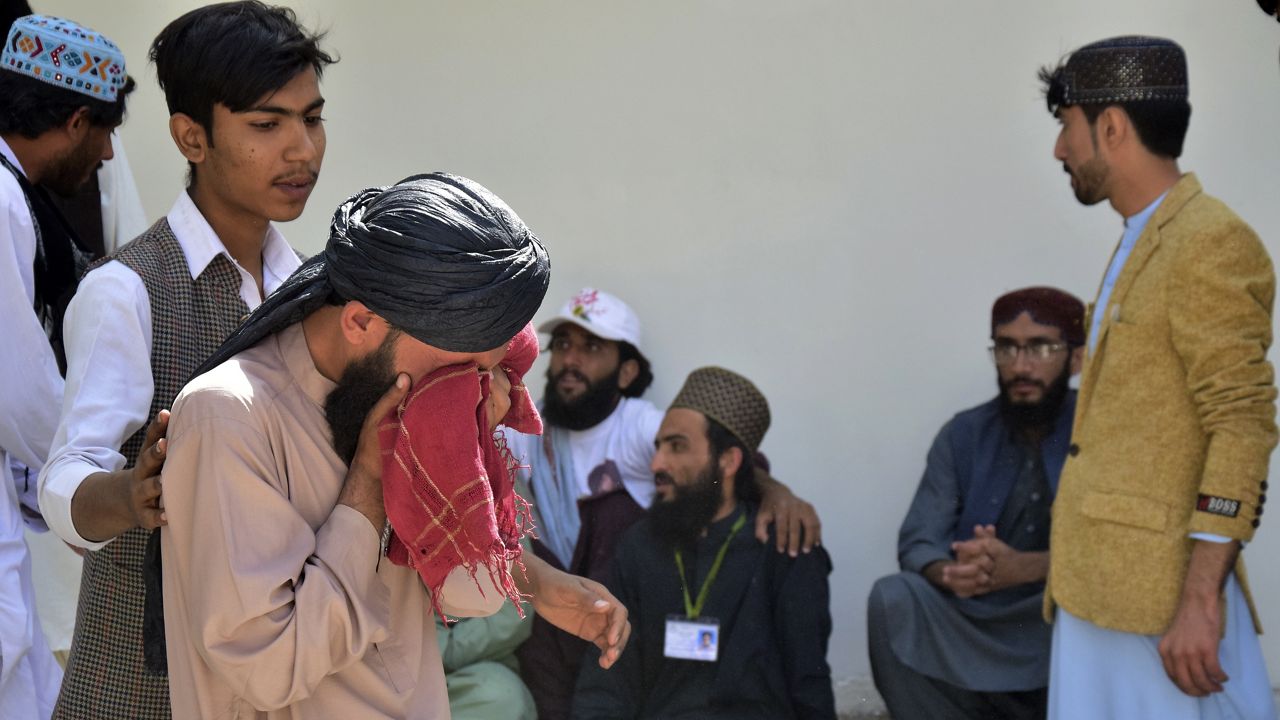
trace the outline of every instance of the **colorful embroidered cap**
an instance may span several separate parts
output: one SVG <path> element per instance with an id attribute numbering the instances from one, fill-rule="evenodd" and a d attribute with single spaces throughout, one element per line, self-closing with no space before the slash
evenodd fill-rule
<path id="1" fill-rule="evenodd" d="M 767 400 L 751 381 L 727 369 L 712 366 L 700 368 L 690 373 L 681 389 L 671 404 L 670 408 L 686 408 L 694 410 L 717 422 L 745 444 L 751 452 L 756 452 L 772 420 Z"/>
<path id="2" fill-rule="evenodd" d="M 119 90 L 126 84 L 125 58 L 119 48 L 105 36 L 71 21 L 51 16 L 29 15 L 15 21 L 9 31 L 0 59 L 0 68 L 30 77 L 107 102 L 116 102 Z"/>
<path id="3" fill-rule="evenodd" d="M 1177 43 L 1163 38 L 1139 36 L 1123 36 L 1103 40 L 1083 46 L 1071 54 L 1067 61 L 1051 71 L 1043 71 L 1042 76 L 1049 84 L 1047 98 L 1051 112 L 1062 106 L 1121 103 L 1137 101 L 1184 100 L 1188 99 L 1188 77 L 1185 53 Z"/>
<path id="4" fill-rule="evenodd" d="M 564 322 L 572 323 L 597 336 L 608 340 L 627 342 L 641 352 L 641 328 L 639 318 L 631 308 L 615 296 L 592 288 L 584 288 L 566 303 L 555 317 L 542 323 L 537 330 L 542 333 L 551 333 Z"/>

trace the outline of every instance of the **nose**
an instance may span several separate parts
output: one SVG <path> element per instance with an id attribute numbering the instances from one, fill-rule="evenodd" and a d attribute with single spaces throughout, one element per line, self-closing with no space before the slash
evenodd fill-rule
<path id="1" fill-rule="evenodd" d="M 1065 139 L 1064 140 L 1065 130 L 1060 132 L 1055 143 L 1053 154 L 1054 158 L 1061 162 L 1066 162 Z"/>
<path id="2" fill-rule="evenodd" d="M 286 160 L 291 162 L 312 163 L 319 155 L 324 143 L 323 126 L 309 127 L 304 121 L 298 120 L 295 125 L 295 130 L 291 137 L 289 145 L 286 150 Z"/>
<path id="3" fill-rule="evenodd" d="M 114 132 L 108 133 L 105 138 L 101 156 L 101 162 L 105 162 L 114 158 L 114 150 L 112 140 Z"/>
<path id="4" fill-rule="evenodd" d="M 581 370 L 582 354 L 576 345 L 571 345 L 560 351 L 560 360 L 563 367 L 577 370 Z"/>
<path id="5" fill-rule="evenodd" d="M 667 472 L 667 466 L 665 460 L 665 452 L 662 448 L 658 448 L 655 452 L 650 464 L 650 472 L 655 476 L 661 472 Z"/>

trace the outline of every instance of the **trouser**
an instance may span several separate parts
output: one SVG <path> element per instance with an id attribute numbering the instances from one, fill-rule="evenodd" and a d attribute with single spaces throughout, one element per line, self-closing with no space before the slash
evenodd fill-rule
<path id="1" fill-rule="evenodd" d="M 490 661 L 482 661 L 445 675 L 452 720 L 533 720 L 536 716 L 533 699 L 518 675 L 505 665 Z"/>
<path id="2" fill-rule="evenodd" d="M 871 602 L 868 611 L 868 644 L 874 682 L 894 720 L 1043 720 L 1046 716 L 1048 688 L 1015 692 L 984 692 L 968 690 L 922 674 L 903 663 L 893 651 L 888 634 L 890 619 L 885 616 L 877 603 Z"/>

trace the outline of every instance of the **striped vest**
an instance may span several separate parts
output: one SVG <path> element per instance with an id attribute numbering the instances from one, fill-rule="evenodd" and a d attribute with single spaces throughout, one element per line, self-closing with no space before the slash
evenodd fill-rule
<path id="1" fill-rule="evenodd" d="M 75 628 L 64 680 L 53 718 L 64 720 L 96 719 L 167 720 L 170 716 L 168 678 L 144 671 L 143 646 L 144 583 L 141 568 L 150 531 L 137 528 L 127 531 L 100 550 L 85 555 Z M 240 296 L 241 276 L 225 254 L 218 254 L 194 281 L 183 252 L 166 219 L 161 219 L 142 235 L 119 249 L 113 257 L 140 276 L 149 297 L 152 328 L 151 364 L 154 387 L 148 422 L 162 409 L 167 409 L 195 370 L 238 325 L 249 309 Z M 145 438 L 145 425 L 120 448 L 129 466 L 133 466 Z"/>

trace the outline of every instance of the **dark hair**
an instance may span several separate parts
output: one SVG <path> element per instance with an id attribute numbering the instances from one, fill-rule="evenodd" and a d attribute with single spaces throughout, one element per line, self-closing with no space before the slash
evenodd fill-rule
<path id="1" fill-rule="evenodd" d="M 265 95 L 281 88 L 309 66 L 321 77 L 325 67 L 337 61 L 318 46 L 324 33 L 311 34 L 298 24 L 295 13 L 289 8 L 269 6 L 257 0 L 245 0 L 208 5 L 189 12 L 168 24 L 157 36 L 150 47 L 149 58 L 156 67 L 159 84 L 164 93 L 170 114 L 184 113 L 202 126 L 211 145 L 213 109 L 216 104 L 224 104 L 231 112 L 243 112 Z"/>
<path id="2" fill-rule="evenodd" d="M 0 0 L 0 33 L 7 37 L 7 33 L 11 29 L 12 25 L 17 19 L 33 14 L 31 7 L 25 0 Z"/>
<path id="3" fill-rule="evenodd" d="M 637 398 L 643 395 L 654 379 L 650 363 L 638 350 L 634 345 L 625 341 L 618 341 L 619 355 L 619 366 L 629 360 L 635 360 L 639 368 L 637 375 L 627 387 L 620 390 L 622 396 L 630 398 Z"/>
<path id="4" fill-rule="evenodd" d="M 1109 107 L 1117 107 L 1127 115 L 1136 132 L 1141 143 L 1155 155 L 1176 159 L 1181 156 L 1191 113 L 1190 103 L 1183 100 L 1151 100 L 1108 103 L 1088 103 L 1078 105 L 1092 127 L 1101 113 Z M 1056 116 L 1061 108 L 1071 106 L 1064 102 L 1066 90 L 1063 79 L 1064 65 L 1060 65 L 1055 68 L 1042 67 L 1037 75 L 1043 86 L 1047 107 L 1050 113 Z"/>
<path id="5" fill-rule="evenodd" d="M 746 447 L 744 443 L 717 421 L 706 416 L 707 437 L 712 461 L 716 463 L 724 453 L 733 448 L 739 448 L 742 460 L 734 477 L 735 496 L 739 501 L 758 502 L 761 497 L 761 491 L 755 475 L 754 453 Z"/>
<path id="6" fill-rule="evenodd" d="M 116 100 L 111 102 L 96 99 L 79 92 L 71 90 L 8 70 L 0 70 L 0 115 L 0 134 L 17 134 L 29 139 L 35 139 L 47 131 L 64 125 L 80 107 L 88 107 L 90 124 L 99 127 L 114 127 L 122 122 L 126 108 L 126 99 L 136 86 L 132 77 L 127 77 L 124 86 L 119 89 Z"/>

